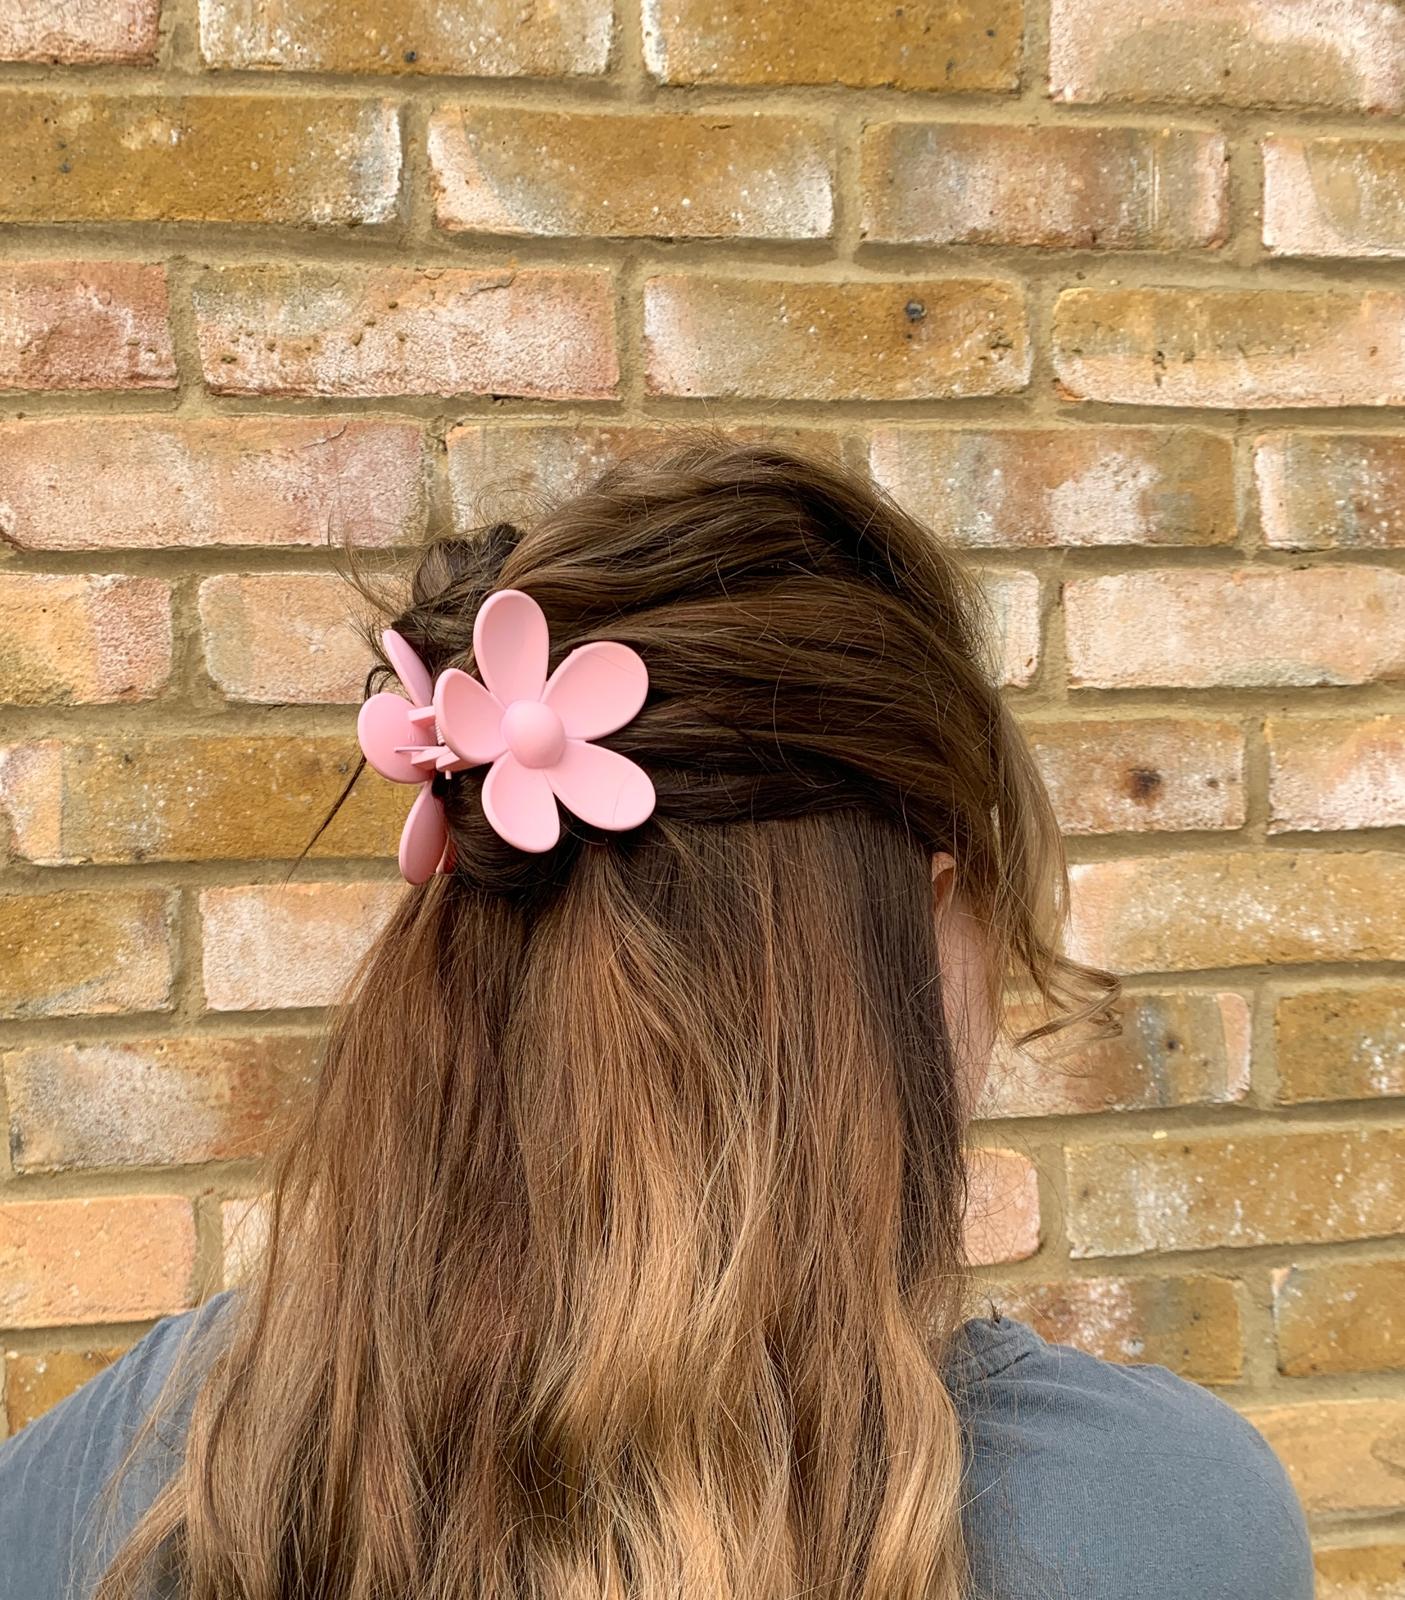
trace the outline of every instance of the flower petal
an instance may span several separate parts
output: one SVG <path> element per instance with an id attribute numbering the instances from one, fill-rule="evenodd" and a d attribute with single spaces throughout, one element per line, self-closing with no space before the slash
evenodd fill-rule
<path id="1" fill-rule="evenodd" d="M 473 766 L 494 760 L 507 748 L 501 730 L 504 708 L 475 677 L 459 669 L 449 668 L 441 673 L 435 686 L 433 698 L 439 735 L 457 757 Z"/>
<path id="2" fill-rule="evenodd" d="M 494 592 L 484 601 L 475 618 L 473 639 L 475 663 L 482 681 L 505 709 L 519 699 L 538 700 L 544 687 L 549 650 L 548 624 L 539 604 L 523 591 L 508 589 Z"/>
<path id="3" fill-rule="evenodd" d="M 447 827 L 442 804 L 427 783 L 413 802 L 402 831 L 399 848 L 399 864 L 402 875 L 409 883 L 419 885 L 435 874 L 449 844 Z"/>
<path id="4" fill-rule="evenodd" d="M 596 827 L 617 831 L 638 826 L 653 812 L 656 794 L 648 774 L 633 761 L 619 753 L 599 745 L 568 739 L 564 755 L 554 766 L 544 770 L 557 797 L 576 817 Z"/>
<path id="5" fill-rule="evenodd" d="M 409 722 L 410 703 L 396 693 L 382 692 L 369 697 L 359 709 L 357 724 L 358 741 L 368 762 L 378 773 L 394 782 L 420 784 L 427 775 L 415 766 L 402 747 L 420 747 L 424 736 Z"/>
<path id="6" fill-rule="evenodd" d="M 551 849 L 559 839 L 560 817 L 551 785 L 542 769 L 528 768 L 509 753 L 498 758 L 485 777 L 482 792 L 483 809 L 490 824 L 504 840 L 522 850 L 537 853 Z"/>
<path id="7" fill-rule="evenodd" d="M 424 707 L 430 704 L 433 691 L 433 682 L 427 669 L 409 643 L 396 630 L 386 629 L 381 636 L 383 649 L 407 693 L 416 706 Z"/>
<path id="8" fill-rule="evenodd" d="M 550 676 L 541 698 L 560 716 L 568 738 L 596 739 L 618 730 L 632 719 L 642 707 L 648 690 L 648 671 L 641 657 L 630 646 L 610 641 L 597 641 L 573 649 Z"/>

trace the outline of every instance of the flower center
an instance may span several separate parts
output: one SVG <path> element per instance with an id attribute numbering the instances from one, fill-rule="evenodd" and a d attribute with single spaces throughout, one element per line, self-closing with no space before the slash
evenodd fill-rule
<path id="1" fill-rule="evenodd" d="M 507 707 L 501 726 L 502 735 L 510 751 L 525 767 L 538 768 L 554 765 L 564 752 L 565 734 L 561 719 L 552 709 L 539 701 L 518 700 Z"/>

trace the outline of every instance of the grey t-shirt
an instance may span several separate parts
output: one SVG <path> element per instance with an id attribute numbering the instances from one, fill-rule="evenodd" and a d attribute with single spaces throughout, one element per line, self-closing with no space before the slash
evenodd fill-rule
<path id="1" fill-rule="evenodd" d="M 1044 1340 L 1022 1323 L 1000 1316 L 967 1322 L 950 1373 L 967 1434 L 964 1507 L 974 1600 L 1313 1600 L 1312 1566 L 1305 1518 L 1280 1463 L 1260 1435 L 1223 1400 L 1157 1366 L 1119 1366 Z M 102 1492 L 169 1374 L 177 1354 L 214 1331 L 230 1297 L 225 1294 L 195 1313 L 165 1320 L 125 1356 L 0 1448 L 0 1600 L 87 1600 L 93 1572 L 115 1548 L 180 1454 L 183 1420 L 177 1408 L 114 1504 Z"/>

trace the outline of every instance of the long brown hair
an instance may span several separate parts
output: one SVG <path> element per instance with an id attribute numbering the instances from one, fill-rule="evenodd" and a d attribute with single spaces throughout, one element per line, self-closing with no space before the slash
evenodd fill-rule
<path id="1" fill-rule="evenodd" d="M 442 779 L 457 867 L 403 897 L 332 1024 L 317 1084 L 274 1172 L 267 1256 L 200 1388 L 180 1468 L 105 1577 L 102 1600 L 141 1594 L 159 1565 L 187 1600 L 767 1600 L 810 1592 L 853 1600 L 957 1600 L 965 1581 L 959 1510 L 961 1437 L 944 1361 L 962 1314 L 965 1096 L 943 1010 L 929 862 L 950 852 L 963 898 L 984 926 L 993 990 L 1014 978 L 1041 995 L 1051 1015 L 1096 1012 L 1111 983 L 1057 954 L 1064 876 L 1058 831 L 1036 769 L 984 665 L 978 597 L 956 559 L 860 477 L 774 449 L 701 440 L 619 468 L 521 530 L 503 524 L 427 547 L 395 624 L 433 671 L 472 664 L 471 622 L 490 589 L 525 588 L 550 619 L 553 661 L 595 637 L 625 641 L 648 663 L 650 695 L 639 717 L 605 741 L 646 767 L 657 789 L 656 814 L 633 834 L 601 835 L 569 819 L 553 853 L 528 857 L 501 842 L 481 816 L 481 770 Z"/>

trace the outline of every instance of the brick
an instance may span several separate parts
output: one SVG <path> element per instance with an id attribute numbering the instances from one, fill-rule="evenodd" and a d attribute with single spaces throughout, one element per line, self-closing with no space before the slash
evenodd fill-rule
<path id="1" fill-rule="evenodd" d="M 110 1345 L 94 1349 L 64 1350 L 35 1353 L 8 1352 L 6 1357 L 4 1397 L 6 1419 L 10 1434 L 14 1434 L 69 1396 L 124 1353 L 124 1347 Z"/>
<path id="2" fill-rule="evenodd" d="M 1291 550 L 1405 548 L 1405 434 L 1278 433 L 1259 437 L 1254 448 L 1254 471 L 1260 525 L 1266 545 Z"/>
<path id="3" fill-rule="evenodd" d="M 1001 1312 L 1027 1322 L 1050 1342 L 1071 1345 L 1103 1360 L 1124 1363 L 1157 1363 L 1199 1383 L 1222 1384 L 1239 1380 L 1243 1369 L 1243 1333 L 1235 1282 L 1224 1277 L 1198 1274 L 1183 1277 L 1073 1278 L 1057 1282 L 1003 1284 L 990 1293 Z"/>
<path id="4" fill-rule="evenodd" d="M 1306 138 L 1274 134 L 1261 142 L 1264 173 L 1263 241 L 1272 254 L 1289 256 L 1391 257 L 1405 254 L 1405 141 L 1333 137 Z"/>
<path id="5" fill-rule="evenodd" d="M 974 1265 L 987 1265 L 1025 1259 L 1037 1253 L 1040 1245 L 1040 1213 L 1037 1170 L 1027 1156 L 1015 1151 L 983 1148 L 968 1152 L 968 1200 L 965 1218 L 965 1237 L 968 1260 Z"/>
<path id="6" fill-rule="evenodd" d="M 1250 1133 L 1229 1137 L 1178 1133 L 1155 1141 L 1108 1141 L 1066 1149 L 1070 1254 L 1075 1258 L 1378 1238 L 1398 1232 L 1405 1196 L 1405 1128 L 1373 1127 L 1343 1131 Z"/>
<path id="7" fill-rule="evenodd" d="M 1286 1466 L 1300 1500 L 1308 1514 L 1395 1512 L 1405 1508 L 1405 1399 L 1379 1396 L 1367 1399 L 1325 1399 L 1305 1403 L 1252 1408 L 1245 1413 Z"/>
<path id="8" fill-rule="evenodd" d="M 174 1196 L 125 1196 L 117 1198 L 73 1199 L 0 1203 L 0 1327 L 11 1329 L 147 1320 L 191 1307 L 195 1249 L 194 1221 L 190 1200 Z"/>
<path id="9" fill-rule="evenodd" d="M 1305 852 L 1244 850 L 1211 854 L 1129 858 L 1078 864 L 1070 870 L 1073 887 L 1072 944 L 1084 959 L 1127 972 L 1206 970 L 1222 967 L 1326 961 L 1405 960 L 1405 859 L 1385 852 Z"/>
<path id="10" fill-rule="evenodd" d="M 1064 585 L 1063 596 L 1070 684 L 1086 688 L 1195 688 L 1309 686 L 1396 680 L 1405 675 L 1405 576 L 1391 570 L 1361 566 L 1319 566 L 1299 569 L 1274 568 L 1144 571 L 1077 580 Z"/>
<path id="11" fill-rule="evenodd" d="M 340 0 L 333 6 L 322 0 L 200 0 L 200 46 L 206 65 L 225 68 L 399 74 L 462 74 L 475 77 L 585 75 L 603 73 L 610 59 L 613 29 L 612 0 L 555 0 L 552 5 L 523 7 L 514 0 L 476 0 L 472 6 L 446 6 L 435 0 L 399 0 L 391 7 L 382 0 Z"/>
<path id="12" fill-rule="evenodd" d="M 223 1246 L 222 1267 L 225 1287 L 229 1287 L 249 1277 L 257 1265 L 265 1245 L 270 1222 L 266 1197 L 224 1201 L 221 1206 L 222 1242 Z"/>
<path id="13" fill-rule="evenodd" d="M 10 1019 L 96 1015 L 170 1009 L 173 969 L 171 938 L 174 898 L 159 890 L 85 891 L 0 895 L 0 1016 Z"/>
<path id="14" fill-rule="evenodd" d="M 207 386 L 218 393 L 339 396 L 487 394 L 554 399 L 611 397 L 618 380 L 611 278 L 603 271 L 532 268 L 491 271 L 386 267 L 361 271 L 313 266 L 273 265 L 209 268 L 194 282 L 193 297 L 202 367 Z"/>
<path id="15" fill-rule="evenodd" d="M 965 546 L 1004 547 L 1159 545 L 1212 546 L 1233 542 L 1236 530 L 1231 445 L 1226 437 L 1189 429 L 1160 430 L 1125 427 L 1041 428 L 942 428 L 887 426 L 874 430 L 869 451 L 869 468 L 882 487 L 941 536 Z"/>
<path id="16" fill-rule="evenodd" d="M 650 393 L 808 400 L 939 398 L 1019 392 L 1029 382 L 1030 354 L 1022 289 L 1010 282 L 986 279 L 821 281 L 792 279 L 712 278 L 679 275 L 651 278 L 645 285 L 646 383 Z"/>
<path id="17" fill-rule="evenodd" d="M 1269 832 L 1384 828 L 1405 825 L 1405 716 L 1382 715 L 1362 721 L 1354 718 L 1272 719 L 1267 725 L 1270 762 L 1269 783 Z"/>
<path id="18" fill-rule="evenodd" d="M 448 230 L 534 236 L 811 239 L 828 236 L 833 222 L 832 139 L 824 125 L 797 118 L 750 114 L 727 115 L 621 114 L 614 112 L 554 112 L 540 108 L 479 107 L 443 107 L 430 118 L 428 141 L 437 222 Z"/>
<path id="19" fill-rule="evenodd" d="M 8 1104 L 11 1161 L 17 1173 L 178 1165 L 262 1156 L 277 1114 L 311 1071 L 312 1041 L 296 1036 L 200 1037 L 44 1045 L 13 1049 L 0 1058 Z"/>
<path id="20" fill-rule="evenodd" d="M 1405 984 L 1379 983 L 1353 987 L 1315 988 L 1278 997 L 1274 1019 L 1279 1101 L 1288 1104 L 1405 1095 Z"/>
<path id="21" fill-rule="evenodd" d="M 1385 111 L 1405 109 L 1405 18 L 1389 0 L 1227 0 L 1210 7 L 1201 0 L 1054 0 L 1050 21 L 1050 94 L 1061 101 L 1170 101 Z"/>
<path id="22" fill-rule="evenodd" d="M 1230 408 L 1378 406 L 1405 404 L 1405 292 L 1377 289 L 1102 287 L 1067 289 L 1057 299 L 1053 322 L 1054 369 L 1064 397 L 1122 404 Z"/>
<path id="23" fill-rule="evenodd" d="M 426 524 L 425 447 L 419 425 L 359 418 L 229 417 L 178 420 L 161 417 L 64 417 L 0 424 L 0 530 L 18 548 L 44 550 L 321 545 L 383 547 L 419 538 Z"/>
<path id="24" fill-rule="evenodd" d="M 34 4 L 32 0 L 0 0 L 0 60 L 62 63 L 70 65 L 114 62 L 132 65 L 154 65 L 158 41 L 160 0 L 68 0 L 62 5 Z"/>
<path id="25" fill-rule="evenodd" d="M 1316 1600 L 1401 1600 L 1405 1593 L 1405 1542 L 1316 1547 L 1314 1556 L 1317 1581 Z"/>
<path id="26" fill-rule="evenodd" d="M 225 222 L 323 226 L 385 223 L 396 214 L 400 174 L 398 113 L 392 104 L 344 97 L 307 101 L 285 96 L 220 95 L 157 96 L 57 95 L 15 91 L 0 93 L 0 114 L 7 131 L 7 159 L 0 171 L 0 222 Z"/>
<path id="27" fill-rule="evenodd" d="M 1037 576 L 1030 572 L 987 571 L 979 575 L 990 621 L 990 650 L 995 678 L 1003 687 L 1028 686 L 1038 671 L 1040 652 L 1040 590 Z"/>
<path id="28" fill-rule="evenodd" d="M 132 736 L 107 740 L 50 740 L 10 748 L 0 769 L 0 812 L 8 812 L 17 855 L 40 865 L 197 860 L 297 859 L 358 764 L 353 729 L 344 736 Z M 365 772 L 351 796 L 311 851 L 312 856 L 392 857 L 410 794 Z"/>
<path id="29" fill-rule="evenodd" d="M 264 703 L 356 703 L 361 700 L 372 659 L 368 643 L 354 628 L 358 596 L 342 575 L 330 573 L 227 573 L 204 580 L 199 587 L 198 603 L 207 669 L 212 680 L 228 699 Z"/>
<path id="30" fill-rule="evenodd" d="M 400 885 L 388 881 L 369 883 L 307 883 L 209 888 L 200 893 L 204 953 L 203 978 L 205 1005 L 215 1011 L 267 1010 L 327 1006 L 337 1000 L 361 958 L 372 944 L 399 899 Z"/>
<path id="31" fill-rule="evenodd" d="M 129 262 L 76 262 L 28 261 L 0 263 L 0 389 L 59 391 L 173 389 L 177 383 L 164 268 Z"/>
<path id="32" fill-rule="evenodd" d="M 1170 718 L 1114 720 L 1102 719 L 1026 724 L 1026 729 L 1065 833 L 1082 835 L 1133 832 L 1234 829 L 1245 823 L 1244 738 L 1238 723 Z"/>
<path id="33" fill-rule="evenodd" d="M 1250 1021 L 1247 1001 L 1236 993 L 1178 990 L 1157 994 L 1124 994 L 1119 1004 L 1121 1032 L 1114 1038 L 1068 1045 L 1055 1036 L 1052 1042 L 1002 1049 L 987 1078 L 978 1113 L 983 1118 L 1038 1117 L 1242 1102 L 1249 1089 Z"/>
<path id="34" fill-rule="evenodd" d="M 1279 1370 L 1289 1376 L 1405 1370 L 1405 1260 L 1366 1261 L 1351 1259 L 1315 1266 L 1278 1268 L 1273 1275 L 1274 1314 Z"/>
<path id="35" fill-rule="evenodd" d="M 873 243 L 977 244 L 1089 249 L 1189 249 L 1223 244 L 1228 226 L 1227 143 L 1220 134 L 1181 129 L 1022 126 L 904 121 L 869 125 L 861 140 L 861 234 Z"/>
<path id="36" fill-rule="evenodd" d="M 0 703 L 27 705 L 104 703 L 147 699 L 159 693 L 169 680 L 172 658 L 171 589 L 160 579 L 113 575 L 65 575 L 0 573 Z"/>

